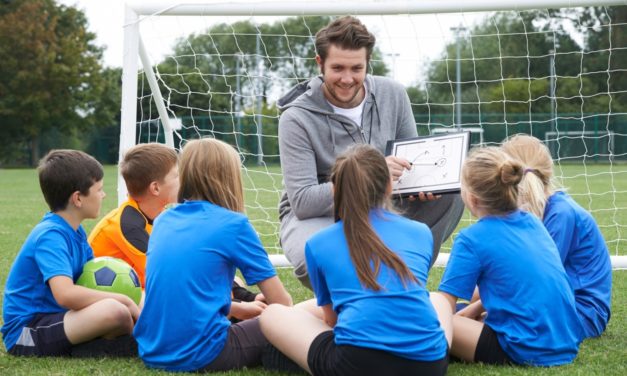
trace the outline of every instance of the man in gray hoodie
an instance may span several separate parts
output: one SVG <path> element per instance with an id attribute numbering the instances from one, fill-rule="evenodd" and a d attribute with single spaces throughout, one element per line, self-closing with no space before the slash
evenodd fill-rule
<path id="1" fill-rule="evenodd" d="M 313 234 L 334 223 L 332 185 L 329 179 L 336 157 L 352 145 L 359 143 L 371 144 L 383 153 L 389 140 L 417 137 L 416 126 L 409 99 L 403 86 L 385 77 L 373 76 L 366 73 L 376 39 L 357 18 L 346 16 L 335 20 L 316 34 L 316 60 L 321 70 L 321 75 L 296 86 L 277 102 L 282 112 L 279 122 L 279 137 L 280 157 L 285 188 L 279 207 L 281 245 L 297 276 L 304 285 L 311 288 L 307 273 L 304 251 L 305 243 Z M 448 194 L 441 197 L 420 193 L 418 200 L 405 199 L 397 204 L 405 216 L 427 224 L 432 230 L 434 242 L 433 264 L 441 245 L 454 230 L 462 215 L 464 206 L 459 194 Z M 397 180 L 410 165 L 405 159 L 388 156 L 386 159 L 393 179 Z"/>

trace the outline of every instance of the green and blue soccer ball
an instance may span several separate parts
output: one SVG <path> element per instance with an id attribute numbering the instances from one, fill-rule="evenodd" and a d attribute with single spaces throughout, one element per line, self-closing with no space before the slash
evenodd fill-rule
<path id="1" fill-rule="evenodd" d="M 89 288 L 107 292 L 120 293 L 125 295 L 132 299 L 137 305 L 141 301 L 142 291 L 138 275 L 132 267 L 127 263 L 120 259 L 112 257 L 97 257 L 84 264 L 82 275 L 78 279 L 76 284 Z"/>

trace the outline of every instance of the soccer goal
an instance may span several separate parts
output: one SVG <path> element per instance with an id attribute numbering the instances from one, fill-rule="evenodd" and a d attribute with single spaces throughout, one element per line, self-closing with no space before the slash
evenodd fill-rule
<path id="1" fill-rule="evenodd" d="M 497 145 L 514 133 L 528 133 L 546 141 L 554 154 L 558 178 L 574 197 L 595 216 L 606 238 L 615 268 L 627 268 L 627 33 L 627 11 L 623 1 L 489 0 L 464 2 L 459 0 L 421 1 L 282 1 L 192 2 L 134 1 L 127 2 L 124 27 L 124 52 L 120 158 L 134 143 L 161 142 L 180 148 L 186 140 L 212 136 L 232 144 L 243 160 L 247 213 L 276 265 L 286 265 L 279 242 L 278 202 L 283 188 L 277 137 L 278 118 L 277 99 L 291 87 L 318 74 L 313 40 L 316 32 L 334 17 L 349 14 L 357 16 L 378 39 L 369 69 L 372 74 L 390 76 L 407 87 L 419 134 L 425 135 L 463 128 L 471 131 L 481 145 Z M 127 193 L 122 179 L 118 177 L 118 200 L 124 200 Z M 446 263 L 448 242 L 436 264 Z M 469 225 L 474 220 L 465 214 L 459 228 Z"/>

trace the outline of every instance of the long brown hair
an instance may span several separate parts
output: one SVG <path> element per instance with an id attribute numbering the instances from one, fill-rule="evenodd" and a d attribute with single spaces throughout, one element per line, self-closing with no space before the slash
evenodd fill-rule
<path id="1" fill-rule="evenodd" d="M 537 216 L 538 218 L 543 219 L 545 207 L 549 196 L 555 192 L 556 186 L 554 179 L 553 162 L 550 152 L 546 146 L 538 139 L 529 135 L 519 134 L 510 138 L 503 143 L 502 148 L 507 154 L 521 162 L 525 167 L 524 177 L 519 185 L 519 203 L 522 209 L 526 210 Z"/>
<path id="2" fill-rule="evenodd" d="M 389 196 L 388 187 L 391 181 L 389 171 L 384 157 L 378 150 L 368 145 L 355 145 L 337 159 L 333 169 L 331 179 L 334 189 L 334 208 L 336 221 L 342 220 L 350 256 L 360 281 L 365 287 L 378 291 L 382 289 L 376 279 L 382 262 L 397 273 L 405 286 L 409 282 L 418 282 L 417 278 L 412 274 L 401 258 L 387 247 L 375 232 L 369 221 L 369 214 L 372 209 L 381 209 L 389 206 Z"/>
<path id="3" fill-rule="evenodd" d="M 484 147 L 475 149 L 470 153 L 465 162 L 462 171 L 462 178 L 463 188 L 471 193 L 479 200 L 478 207 L 484 210 L 489 214 L 497 215 L 506 214 L 518 209 L 518 186 L 523 176 L 523 167 L 520 162 L 510 157 L 501 149 L 497 147 Z"/>
<path id="4" fill-rule="evenodd" d="M 221 141 L 210 138 L 189 141 L 183 148 L 180 159 L 179 170 L 180 187 L 178 197 L 179 202 L 186 200 L 204 200 L 236 212 L 244 212 L 244 205 L 241 172 L 241 164 L 239 156 L 233 147 Z"/>

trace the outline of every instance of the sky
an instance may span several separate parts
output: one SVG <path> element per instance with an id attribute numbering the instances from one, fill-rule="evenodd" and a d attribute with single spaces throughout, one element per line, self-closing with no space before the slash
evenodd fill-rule
<path id="1" fill-rule="evenodd" d="M 455 36 L 451 29 L 462 24 L 470 26 L 475 20 L 480 19 L 478 14 L 448 14 L 417 16 L 417 18 L 403 22 L 387 22 L 373 16 L 360 18 L 378 38 L 377 45 L 383 51 L 385 58 L 394 78 L 407 85 L 411 84 L 420 78 L 429 60 L 438 58 L 446 44 L 454 40 Z M 123 32 L 125 0 L 57 0 L 58 3 L 75 6 L 84 11 L 88 19 L 90 31 L 97 35 L 96 44 L 105 47 L 104 56 L 104 65 L 121 68 L 123 60 Z M 224 17 L 219 19 L 206 17 L 193 19 L 178 17 L 161 17 L 162 21 L 156 21 L 150 18 L 140 23 L 141 33 L 152 61 L 157 61 L 170 51 L 172 45 L 177 38 L 208 27 L 214 22 L 222 21 Z M 410 30 L 415 39 L 410 40 L 406 35 Z M 227 17 L 229 19 L 235 20 L 243 18 Z M 288 0 L 292 1 L 307 1 L 305 0 Z"/>

